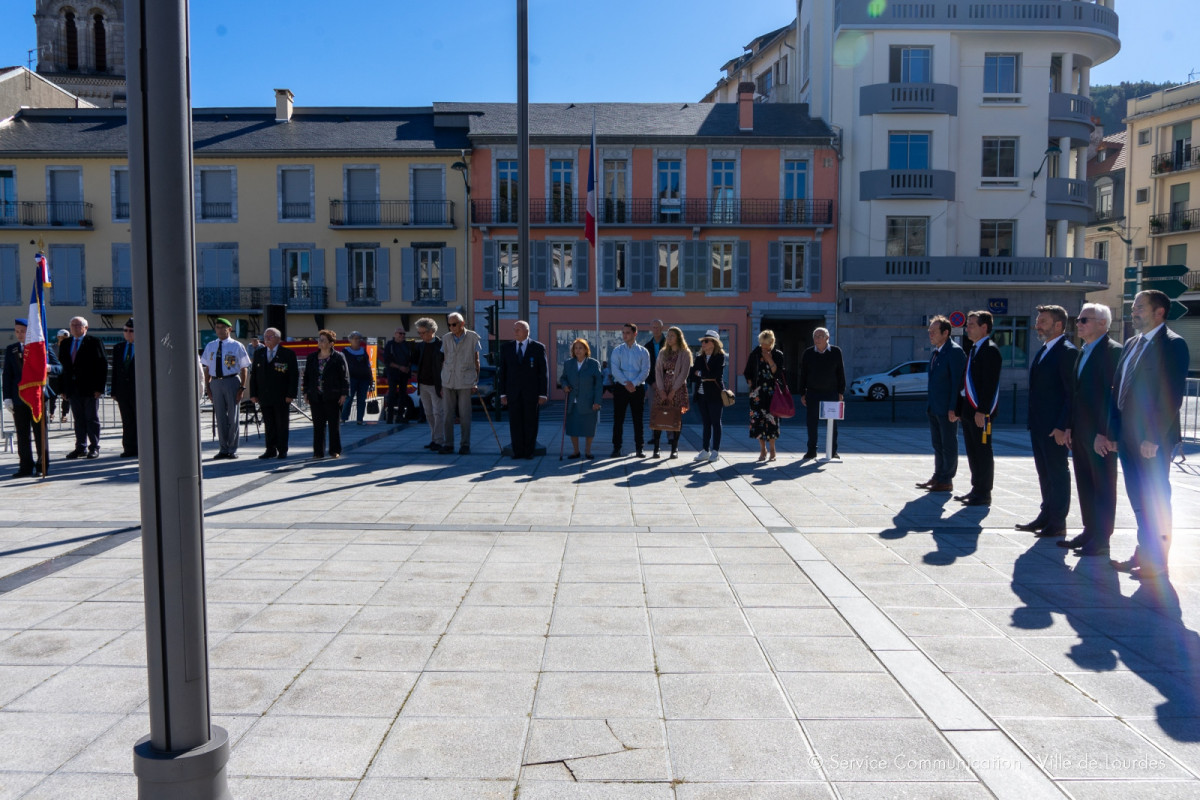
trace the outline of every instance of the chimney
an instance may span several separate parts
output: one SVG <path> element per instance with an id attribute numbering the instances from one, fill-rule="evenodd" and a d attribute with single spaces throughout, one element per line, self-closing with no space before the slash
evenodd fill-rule
<path id="1" fill-rule="evenodd" d="M 294 95 L 289 89 L 275 89 L 276 107 L 276 122 L 290 122 L 292 117 Z"/>
<path id="2" fill-rule="evenodd" d="M 755 84 L 751 82 L 739 82 L 738 87 L 738 124 L 740 132 L 748 132 L 753 130 Z"/>

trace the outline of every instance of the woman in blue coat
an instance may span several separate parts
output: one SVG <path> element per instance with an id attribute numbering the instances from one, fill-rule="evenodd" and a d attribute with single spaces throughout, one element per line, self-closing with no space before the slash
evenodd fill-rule
<path id="1" fill-rule="evenodd" d="M 579 437 L 585 438 L 585 458 L 594 459 L 592 452 L 592 441 L 596 432 L 603 391 L 603 379 L 599 361 L 590 357 L 590 347 L 586 340 L 579 338 L 572 343 L 571 350 L 572 357 L 565 362 L 560 382 L 567 395 L 565 425 L 565 432 L 571 439 L 574 451 L 568 458 L 575 459 L 580 458 Z"/>

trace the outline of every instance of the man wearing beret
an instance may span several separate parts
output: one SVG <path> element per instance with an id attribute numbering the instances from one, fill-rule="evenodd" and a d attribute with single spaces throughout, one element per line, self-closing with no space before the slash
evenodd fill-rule
<path id="1" fill-rule="evenodd" d="M 122 458 L 136 458 L 138 454 L 136 395 L 134 368 L 135 345 L 134 340 L 134 320 L 130 317 L 123 326 L 124 341 L 113 346 L 112 361 L 111 395 L 117 403 L 120 412 L 122 425 Z"/>
<path id="2" fill-rule="evenodd" d="M 241 400 L 246 396 L 249 369 L 251 362 L 243 345 L 229 335 L 233 324 L 227 318 L 217 318 L 213 324 L 217 338 L 206 346 L 201 357 L 201 363 L 203 368 L 206 394 L 211 400 L 218 433 L 219 451 L 213 460 L 236 459 L 239 439 L 238 420 Z"/>
<path id="3" fill-rule="evenodd" d="M 10 477 L 17 478 L 30 477 L 41 472 L 42 466 L 47 463 L 47 455 L 44 451 L 43 427 L 51 409 L 53 395 L 48 386 L 44 391 L 45 400 L 42 420 L 35 422 L 30 407 L 19 397 L 19 386 L 24 364 L 24 347 L 27 329 L 27 319 L 19 318 L 14 321 L 14 331 L 17 341 L 6 348 L 3 371 L 3 404 L 13 417 L 19 461 L 18 471 Z M 50 373 L 56 375 L 61 371 L 58 359 L 51 348 L 47 352 Z M 31 437 L 36 445 L 38 460 L 34 463 Z"/>

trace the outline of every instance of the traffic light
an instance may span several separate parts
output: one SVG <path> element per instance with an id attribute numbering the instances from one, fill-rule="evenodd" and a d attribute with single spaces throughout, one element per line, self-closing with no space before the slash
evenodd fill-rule
<path id="1" fill-rule="evenodd" d="M 493 338 L 497 336 L 498 332 L 498 306 L 493 304 L 485 309 L 486 318 L 489 335 Z"/>

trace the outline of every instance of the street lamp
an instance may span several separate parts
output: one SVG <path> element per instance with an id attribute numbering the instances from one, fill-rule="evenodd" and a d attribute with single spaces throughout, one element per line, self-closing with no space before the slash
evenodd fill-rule
<path id="1" fill-rule="evenodd" d="M 1063 152 L 1060 147 L 1056 145 L 1050 145 L 1044 152 L 1044 156 L 1040 165 L 1033 175 L 1033 180 L 1036 180 L 1040 175 L 1047 164 L 1049 157 L 1053 155 L 1059 155 Z"/>
<path id="2" fill-rule="evenodd" d="M 466 162 L 465 150 L 460 150 L 461 160 L 451 163 L 451 169 L 459 173 L 463 180 L 465 193 L 465 246 L 464 259 L 467 266 L 468 274 L 474 268 L 471 260 L 472 220 L 471 188 L 469 182 L 469 166 Z"/>
<path id="3" fill-rule="evenodd" d="M 1125 265 L 1126 271 L 1123 275 L 1123 279 L 1131 265 L 1133 244 L 1132 238 L 1123 235 L 1114 227 L 1110 225 L 1097 227 L 1097 232 L 1111 233 L 1124 243 L 1126 248 L 1126 260 Z M 1136 288 L 1135 293 L 1141 291 L 1142 283 L 1142 263 L 1140 260 L 1137 265 L 1136 282 Z M 1131 233 L 1130 229 L 1126 225 L 1125 229 L 1126 233 Z M 1122 290 L 1122 298 L 1124 299 L 1125 294 Z"/>

